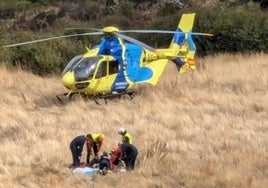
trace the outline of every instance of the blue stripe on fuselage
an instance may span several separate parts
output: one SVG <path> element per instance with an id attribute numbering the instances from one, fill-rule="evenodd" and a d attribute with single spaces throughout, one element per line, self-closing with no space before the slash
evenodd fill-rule
<path id="1" fill-rule="evenodd" d="M 128 43 L 125 44 L 126 49 L 126 53 L 127 69 L 126 68 L 127 75 L 130 81 L 135 82 L 139 82 L 147 80 L 151 78 L 153 74 L 152 70 L 146 67 L 141 67 L 140 65 L 141 57 L 143 50 L 144 49 L 134 44 Z"/>

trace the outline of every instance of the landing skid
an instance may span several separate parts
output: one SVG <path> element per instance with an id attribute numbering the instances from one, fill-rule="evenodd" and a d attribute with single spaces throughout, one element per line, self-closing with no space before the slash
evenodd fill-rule
<path id="1" fill-rule="evenodd" d="M 106 104 L 107 104 L 107 99 L 111 99 L 116 97 L 121 98 L 121 96 L 126 95 L 128 95 L 132 101 L 134 94 L 133 90 L 132 92 L 128 92 L 114 93 L 108 94 L 106 95 L 102 95 L 100 98 L 104 99 Z"/>
<path id="2" fill-rule="evenodd" d="M 132 92 L 127 92 L 113 93 L 101 95 L 93 96 L 94 97 L 89 97 L 89 98 L 94 100 L 96 104 L 100 105 L 98 104 L 100 104 L 97 99 L 104 99 L 106 105 L 108 103 L 107 100 L 110 99 L 121 98 L 121 96 L 126 95 L 128 95 L 130 98 L 132 100 L 134 96 L 134 91 L 130 91 Z"/>
<path id="3" fill-rule="evenodd" d="M 97 105 L 101 104 L 96 100 L 99 99 L 103 99 L 105 100 L 105 104 L 107 104 L 107 99 L 112 99 L 118 97 L 116 98 L 121 98 L 121 96 L 126 95 L 127 95 L 131 98 L 129 99 L 133 99 L 134 95 L 134 91 L 130 91 L 132 92 L 119 92 L 101 95 L 92 96 L 84 95 L 80 95 L 86 99 L 94 100 Z M 71 101 L 72 97 L 76 94 L 80 94 L 78 93 L 71 93 L 68 97 L 68 93 L 65 93 L 61 95 L 56 95 L 56 97 L 61 104 L 65 104 L 66 102 Z"/>
<path id="4" fill-rule="evenodd" d="M 123 95 L 128 95 L 132 100 L 133 98 L 134 92 L 133 91 L 131 92 L 127 92 L 117 93 L 113 93 L 105 95 L 101 95 L 100 98 L 107 99 L 107 98 L 120 97 Z"/>
<path id="5" fill-rule="evenodd" d="M 59 102 L 63 104 L 65 103 L 63 102 L 70 101 L 74 94 L 77 94 L 75 93 L 71 93 L 68 97 L 68 93 L 63 93 L 65 94 L 60 95 L 62 96 L 56 95 L 56 97 L 59 101 Z"/>

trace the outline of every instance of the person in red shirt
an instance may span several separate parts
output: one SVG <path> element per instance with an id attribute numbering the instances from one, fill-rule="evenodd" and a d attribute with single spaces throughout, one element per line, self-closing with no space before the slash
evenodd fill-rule
<path id="1" fill-rule="evenodd" d="M 115 167 L 115 165 L 118 165 L 120 156 L 121 156 L 121 152 L 120 147 L 121 143 L 118 143 L 118 146 L 115 147 L 110 154 L 111 168 L 112 169 L 116 168 Z"/>

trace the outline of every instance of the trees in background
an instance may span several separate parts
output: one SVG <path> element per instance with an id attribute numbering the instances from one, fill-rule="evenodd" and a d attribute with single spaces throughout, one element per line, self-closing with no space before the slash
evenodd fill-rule
<path id="1" fill-rule="evenodd" d="M 241 52 L 243 53 L 268 52 L 268 19 L 267 0 L 242 0 L 232 1 L 228 0 L 210 1 L 203 1 L 180 0 L 148 0 L 144 1 L 120 0 L 114 2 L 103 0 L 94 0 L 90 1 L 80 0 L 30 0 L 12 1 L 4 0 L 0 2 L 0 17 L 1 23 L 0 28 L 1 44 L 7 44 L 14 43 L 65 34 L 72 34 L 82 32 L 88 32 L 88 30 L 65 31 L 64 27 L 94 27 L 101 28 L 108 25 L 115 25 L 122 29 L 152 29 L 175 30 L 181 14 L 189 12 L 196 12 L 197 14 L 195 25 L 193 31 L 198 32 L 206 32 L 213 33 L 214 37 L 207 37 L 193 36 L 196 43 L 198 54 L 203 55 L 226 52 L 232 53 Z M 96 37 L 77 37 L 64 40 L 36 44 L 8 49 L 3 50 L 0 57 L 3 62 L 11 62 L 16 65 L 19 64 L 31 69 L 38 74 L 59 73 L 68 61 L 76 54 L 84 53 L 84 46 L 96 45 L 100 38 Z M 172 36 L 156 34 L 154 35 L 145 35 L 137 34 L 132 36 L 154 47 L 168 47 Z M 109 10 L 107 6 L 114 6 Z"/>

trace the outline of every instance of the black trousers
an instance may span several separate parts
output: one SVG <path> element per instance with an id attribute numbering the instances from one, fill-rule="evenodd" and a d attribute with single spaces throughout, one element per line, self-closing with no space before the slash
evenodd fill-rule
<path id="1" fill-rule="evenodd" d="M 126 169 L 129 170 L 133 170 L 135 165 L 136 158 L 138 154 L 138 152 L 136 151 L 134 151 L 132 152 L 126 156 L 123 160 L 124 161 L 126 165 Z"/>
<path id="2" fill-rule="evenodd" d="M 71 153 L 72 153 L 73 163 L 74 166 L 78 166 L 80 164 L 80 160 L 82 152 L 82 149 L 76 146 L 70 145 Z"/>

